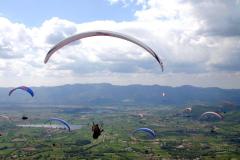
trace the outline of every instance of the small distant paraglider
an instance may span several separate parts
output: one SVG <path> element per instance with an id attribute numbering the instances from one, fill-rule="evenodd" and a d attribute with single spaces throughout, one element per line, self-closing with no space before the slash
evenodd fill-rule
<path id="1" fill-rule="evenodd" d="M 67 128 L 70 133 L 71 129 L 69 123 L 62 119 L 58 118 L 51 118 L 49 119 L 48 119 L 46 123 L 56 121 L 54 122 L 59 122 L 63 124 L 63 125 L 67 127 Z"/>
<path id="2" fill-rule="evenodd" d="M 11 96 L 11 94 L 15 91 L 19 89 L 27 92 L 33 97 L 34 97 L 34 93 L 32 89 L 28 87 L 24 86 L 19 86 L 21 87 L 17 87 L 11 90 L 10 90 L 8 95 Z"/>
<path id="3" fill-rule="evenodd" d="M 204 113 L 200 116 L 200 120 L 211 120 L 215 119 L 216 121 L 216 119 L 221 120 L 223 119 L 223 116 L 218 113 L 210 111 Z"/>
<path id="4" fill-rule="evenodd" d="M 28 120 L 28 117 L 26 116 L 22 116 L 22 120 Z"/>
<path id="5" fill-rule="evenodd" d="M 138 115 L 141 119 L 142 117 L 143 119 L 144 115 L 143 113 L 139 113 Z"/>
<path id="6" fill-rule="evenodd" d="M 162 95 L 164 97 L 167 95 L 163 92 Z"/>
<path id="7" fill-rule="evenodd" d="M 102 130 L 101 126 L 100 128 L 98 124 L 96 124 L 93 122 L 92 128 L 93 136 L 92 134 L 93 139 L 98 139 L 98 138 L 104 130 L 103 128 Z"/>
<path id="8" fill-rule="evenodd" d="M 21 86 L 14 88 L 11 90 L 10 90 L 8 95 L 11 96 L 13 92 L 15 92 L 17 90 L 22 90 L 28 93 L 33 97 L 34 97 L 34 93 L 32 89 L 26 86 Z M 21 120 L 22 118 L 22 120 L 26 120 L 29 118 L 26 116 L 22 116 Z"/>
<path id="9" fill-rule="evenodd" d="M 192 112 L 192 108 L 190 107 L 186 108 L 182 111 L 185 113 L 191 113 Z"/>
<path id="10" fill-rule="evenodd" d="M 156 136 L 155 132 L 151 129 L 147 128 L 139 128 L 135 130 L 132 134 L 133 135 L 138 132 L 143 132 L 147 133 L 153 138 L 157 137 Z"/>
<path id="11" fill-rule="evenodd" d="M 190 107 L 188 107 L 184 109 L 182 114 L 183 114 L 184 117 L 190 117 L 192 110 L 192 108 Z"/>
<path id="12" fill-rule="evenodd" d="M 4 115 L 0 115 L 0 119 L 9 120 L 11 119 L 7 116 L 5 115 Z"/>

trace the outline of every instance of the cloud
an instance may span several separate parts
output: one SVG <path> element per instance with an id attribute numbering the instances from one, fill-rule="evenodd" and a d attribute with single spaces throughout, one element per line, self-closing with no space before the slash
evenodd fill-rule
<path id="1" fill-rule="evenodd" d="M 28 32 L 29 30 L 22 24 L 13 23 L 7 19 L 2 17 L 0 17 L 0 57 L 4 59 L 7 59 L 20 58 L 24 57 L 25 52 L 26 52 L 31 44 L 31 38 Z"/>
<path id="2" fill-rule="evenodd" d="M 235 0 L 231 0 L 225 1 L 217 0 L 201 1 L 193 0 L 191 1 L 190 1 L 194 8 L 194 13 L 203 24 L 204 24 L 202 28 L 199 29 L 199 34 L 203 34 L 213 36 L 221 36 L 225 37 L 232 36 L 240 36 L 240 27 L 239 29 L 240 21 L 240 11 L 239 9 L 240 5 L 239 1 Z"/>
<path id="3" fill-rule="evenodd" d="M 55 17 L 48 21 L 45 21 L 42 26 L 41 29 L 43 30 L 47 30 L 48 32 L 48 34 L 46 36 L 46 42 L 50 44 L 55 44 L 60 41 L 72 35 L 76 34 L 77 30 L 77 28 L 75 24 L 71 22 L 64 20 L 58 19 L 60 18 Z"/>
<path id="4" fill-rule="evenodd" d="M 21 58 L 24 56 L 22 55 L 16 54 L 12 48 L 13 47 L 9 44 L 2 42 L 4 43 L 0 43 L 0 58 L 5 59 L 13 59 Z"/>

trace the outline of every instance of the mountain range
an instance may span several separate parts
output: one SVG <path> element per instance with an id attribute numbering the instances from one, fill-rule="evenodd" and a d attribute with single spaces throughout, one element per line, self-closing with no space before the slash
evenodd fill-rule
<path id="1" fill-rule="evenodd" d="M 219 104 L 225 101 L 231 102 L 235 104 L 240 104 L 240 89 L 223 89 L 214 87 L 206 88 L 196 87 L 188 85 L 177 87 L 164 86 L 154 85 L 128 85 L 126 86 L 114 85 L 106 83 L 101 83 L 99 84 L 78 84 L 66 85 L 50 87 L 31 87 L 35 94 L 33 98 L 29 95 L 23 91 L 18 90 L 14 92 L 11 96 L 8 96 L 8 91 L 13 88 L 0 88 L 0 97 L 1 95 L 0 103 L 1 105 L 12 104 L 34 104 L 39 105 L 43 104 L 56 105 L 176 105 L 199 104 Z"/>

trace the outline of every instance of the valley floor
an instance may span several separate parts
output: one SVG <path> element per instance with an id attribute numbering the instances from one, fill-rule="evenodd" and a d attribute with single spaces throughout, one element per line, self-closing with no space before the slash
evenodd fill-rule
<path id="1" fill-rule="evenodd" d="M 200 113 L 195 112 L 192 116 L 183 116 L 181 113 L 182 110 L 175 107 L 167 106 L 149 107 L 151 106 L 126 106 L 120 107 L 116 106 L 110 107 L 106 107 L 92 106 L 90 110 L 82 107 L 72 107 L 64 106 L 59 108 L 55 107 L 38 108 L 36 107 L 30 108 L 16 108 L 9 110 L 4 108 L 0 111 L 7 113 L 11 117 L 11 121 L 0 119 L 0 131 L 2 135 L 0 138 L 0 159 L 40 159 L 44 160 L 49 159 L 127 159 L 218 159 L 240 159 L 240 111 L 233 111 L 226 113 L 223 121 L 199 121 L 199 117 Z M 68 132 L 64 129 L 48 128 L 17 127 L 16 125 L 23 124 L 43 124 L 50 117 L 56 117 L 63 118 L 71 124 L 83 126 L 79 129 Z M 104 131 L 102 135 L 96 140 L 92 139 L 91 125 L 93 121 L 103 125 Z M 153 129 L 157 135 L 154 139 L 143 133 L 132 135 L 133 130 L 141 127 L 147 127 Z M 20 120 L 23 114 L 29 116 L 29 120 L 25 121 Z M 211 130 L 213 125 L 217 129 L 213 133 Z"/>

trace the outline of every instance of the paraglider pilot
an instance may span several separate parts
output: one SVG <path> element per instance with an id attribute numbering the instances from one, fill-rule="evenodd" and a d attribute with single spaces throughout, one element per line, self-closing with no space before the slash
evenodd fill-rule
<path id="1" fill-rule="evenodd" d="M 27 120 L 29 118 L 26 116 L 22 116 L 22 120 Z"/>
<path id="2" fill-rule="evenodd" d="M 92 135 L 94 139 L 97 139 L 101 134 L 104 130 L 101 128 L 100 128 L 98 124 L 94 124 L 94 123 L 93 121 L 92 129 L 93 135 Z"/>

